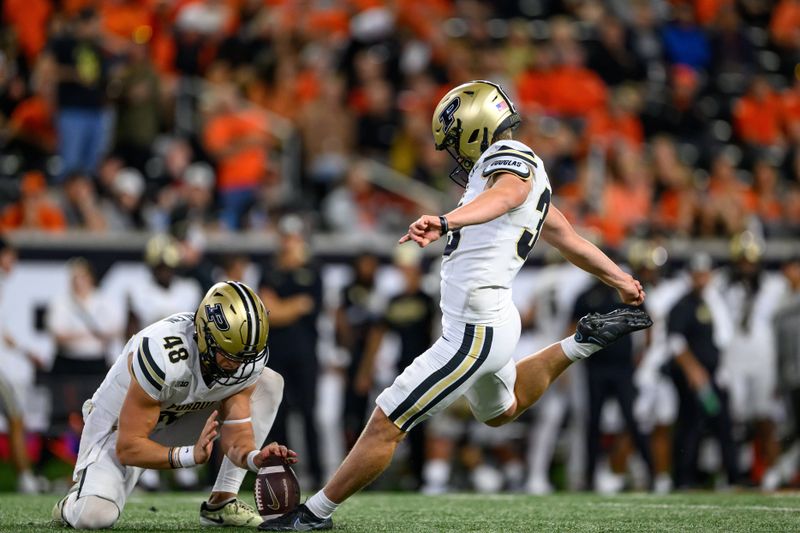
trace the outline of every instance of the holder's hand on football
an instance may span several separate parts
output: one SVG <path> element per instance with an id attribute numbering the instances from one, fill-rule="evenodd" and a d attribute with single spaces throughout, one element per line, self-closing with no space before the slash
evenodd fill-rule
<path id="1" fill-rule="evenodd" d="M 438 216 L 423 215 L 409 226 L 409 231 L 399 241 L 400 245 L 410 240 L 416 242 L 422 249 L 441 237 L 441 224 Z"/>
<path id="2" fill-rule="evenodd" d="M 213 442 L 217 435 L 218 431 L 219 422 L 217 421 L 218 411 L 214 410 L 208 418 L 202 431 L 197 441 L 194 446 L 194 458 L 196 464 L 204 464 L 209 460 L 213 446 Z"/>
<path id="3" fill-rule="evenodd" d="M 253 460 L 254 464 L 259 468 L 267 466 L 267 458 L 276 456 L 282 457 L 287 464 L 294 464 L 298 462 L 297 453 L 283 445 L 280 445 L 276 442 L 272 442 L 265 446 L 257 456 Z"/>

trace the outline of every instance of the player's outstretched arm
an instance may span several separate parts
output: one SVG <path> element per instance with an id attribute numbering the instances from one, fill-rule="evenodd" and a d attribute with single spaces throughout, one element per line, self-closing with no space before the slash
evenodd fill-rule
<path id="1" fill-rule="evenodd" d="M 217 433 L 216 410 L 212 413 L 194 446 L 176 447 L 166 447 L 151 440 L 149 436 L 158 422 L 160 411 L 160 403 L 148 395 L 132 375 L 130 384 L 119 417 L 119 429 L 116 447 L 116 453 L 119 460 L 123 465 L 157 469 L 168 469 L 205 463 L 209 458 L 213 441 Z"/>
<path id="2" fill-rule="evenodd" d="M 221 406 L 222 415 L 224 420 L 220 434 L 220 444 L 223 453 L 238 467 L 253 470 L 263 467 L 268 457 L 277 455 L 292 463 L 297 462 L 297 454 L 285 446 L 273 442 L 259 450 L 256 445 L 251 419 L 250 398 L 256 386 L 253 385 L 224 400 Z"/>
<path id="3" fill-rule="evenodd" d="M 622 270 L 605 254 L 597 247 L 579 235 L 559 210 L 551 204 L 541 234 L 545 241 L 557 248 L 566 259 L 576 266 L 595 276 L 608 285 L 617 289 L 623 302 L 627 304 L 638 305 L 643 303 L 645 295 L 640 282 Z"/>
<path id="4" fill-rule="evenodd" d="M 444 215 L 446 222 L 445 232 L 449 230 L 456 230 L 466 226 L 485 223 L 494 219 L 521 205 L 525 200 L 531 189 L 531 182 L 509 173 L 503 173 L 490 178 L 492 184 L 472 201 L 455 209 Z M 442 222 L 438 215 L 423 215 L 409 226 L 409 231 L 399 240 L 401 244 L 410 240 L 416 242 L 420 247 L 424 247 L 437 240 L 442 235 Z"/>

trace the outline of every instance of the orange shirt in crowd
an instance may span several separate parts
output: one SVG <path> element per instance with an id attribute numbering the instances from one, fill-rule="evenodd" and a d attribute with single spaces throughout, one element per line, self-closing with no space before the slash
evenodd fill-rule
<path id="1" fill-rule="evenodd" d="M 605 188 L 603 194 L 603 215 L 600 221 L 600 227 L 605 241 L 612 245 L 617 245 L 624 240 L 630 228 L 647 220 L 651 209 L 651 190 L 647 187 L 640 187 L 632 188 L 616 183 L 609 183 Z"/>
<path id="2" fill-rule="evenodd" d="M 209 152 L 216 157 L 218 176 L 218 188 L 223 191 L 238 188 L 256 187 L 265 176 L 268 161 L 266 152 L 267 148 L 266 121 L 262 113 L 242 111 L 222 114 L 211 119 L 205 128 L 204 141 Z"/>
<path id="3" fill-rule="evenodd" d="M 731 182 L 721 180 L 712 176 L 709 185 L 708 191 L 709 195 L 712 199 L 735 203 L 747 214 L 752 214 L 758 210 L 758 198 L 756 193 L 749 187 L 745 184 L 739 181 Z"/>
<path id="4" fill-rule="evenodd" d="M 70 17 L 77 15 L 83 8 L 97 7 L 98 1 L 96 0 L 61 0 L 60 4 L 62 12 Z"/>
<path id="5" fill-rule="evenodd" d="M 675 189 L 669 189 L 662 193 L 655 208 L 656 212 L 656 218 L 662 226 L 672 229 L 676 229 L 679 225 L 681 212 L 681 204 L 684 196 L 683 191 Z"/>
<path id="6" fill-rule="evenodd" d="M 605 109 L 598 109 L 590 114 L 585 133 L 588 144 L 600 143 L 609 148 L 618 140 L 626 141 L 633 149 L 638 149 L 644 141 L 643 127 L 637 116 L 629 113 L 624 113 L 613 115 Z"/>
<path id="7" fill-rule="evenodd" d="M 793 47 L 797 41 L 795 36 L 800 30 L 800 1 L 794 0 L 782 0 L 778 6 L 773 10 L 772 17 L 770 24 L 770 29 L 773 39 L 779 44 L 786 47 Z"/>
<path id="8" fill-rule="evenodd" d="M 546 99 L 549 108 L 554 112 L 567 117 L 577 117 L 584 116 L 595 110 L 601 108 L 605 105 L 607 96 L 607 89 L 601 78 L 594 71 L 581 67 L 562 65 L 554 69 L 550 75 L 546 88 L 548 92 Z"/>
<path id="9" fill-rule="evenodd" d="M 714 23 L 721 8 L 727 5 L 734 5 L 734 0 L 694 0 L 695 15 L 697 22 L 704 26 L 708 26 Z"/>
<path id="10" fill-rule="evenodd" d="M 56 133 L 53 122 L 53 110 L 49 102 L 40 96 L 34 95 L 21 102 L 13 111 L 10 118 L 10 124 L 15 131 L 25 137 L 39 139 L 44 144 L 48 146 L 55 146 L 56 140 Z"/>
<path id="11" fill-rule="evenodd" d="M 48 231 L 63 231 L 66 227 L 66 220 L 60 208 L 46 197 L 47 191 L 46 181 L 43 174 L 37 171 L 32 171 L 23 175 L 20 187 L 21 199 L 17 202 L 6 207 L 0 216 L 0 230 L 29 229 Z"/>
<path id="12" fill-rule="evenodd" d="M 35 59 L 47 43 L 48 38 L 47 31 L 48 21 L 53 9 L 52 2 L 48 0 L 5 0 L 3 7 L 3 19 L 14 28 L 21 49 L 29 61 Z"/>
<path id="13" fill-rule="evenodd" d="M 66 222 L 63 214 L 57 206 L 49 202 L 36 206 L 34 212 L 26 215 L 26 209 L 19 203 L 8 206 L 4 211 L 0 220 L 0 227 L 3 231 L 19 229 L 33 229 L 52 232 L 63 231 L 66 227 Z"/>
<path id="14" fill-rule="evenodd" d="M 800 85 L 796 83 L 795 87 L 785 90 L 780 97 L 781 113 L 785 129 L 788 132 L 800 126 Z"/>
<path id="15" fill-rule="evenodd" d="M 517 80 L 516 86 L 517 96 L 522 110 L 529 111 L 536 111 L 550 108 L 550 85 L 551 71 L 533 70 L 528 70 L 520 75 Z"/>
<path id="16" fill-rule="evenodd" d="M 740 138 L 746 142 L 761 145 L 772 145 L 780 141 L 782 124 L 781 113 L 781 103 L 779 97 L 773 93 L 764 100 L 758 101 L 750 95 L 743 96 L 736 104 L 734 110 L 734 120 L 736 131 Z"/>
<path id="17" fill-rule="evenodd" d="M 453 11 L 453 4 L 448 0 L 406 0 L 398 3 L 398 17 L 400 24 L 409 28 L 421 39 L 427 41 L 435 40 L 440 29 L 440 22 L 451 16 Z"/>
<path id="18" fill-rule="evenodd" d="M 153 12 L 152 0 L 137 0 L 121 2 L 103 2 L 99 11 L 104 29 L 110 33 L 126 39 L 131 39 L 138 31 L 147 31 L 146 39 L 149 39 L 152 33 L 151 18 Z M 145 37 L 143 34 L 140 38 Z"/>

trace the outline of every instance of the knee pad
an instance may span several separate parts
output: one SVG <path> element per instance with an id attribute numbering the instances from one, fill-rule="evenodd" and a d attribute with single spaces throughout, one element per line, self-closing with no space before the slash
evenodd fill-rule
<path id="1" fill-rule="evenodd" d="M 95 496 L 85 496 L 71 502 L 70 508 L 64 510 L 64 514 L 70 524 L 76 529 L 100 529 L 109 528 L 113 526 L 119 518 L 120 512 L 116 504 L 108 500 Z"/>

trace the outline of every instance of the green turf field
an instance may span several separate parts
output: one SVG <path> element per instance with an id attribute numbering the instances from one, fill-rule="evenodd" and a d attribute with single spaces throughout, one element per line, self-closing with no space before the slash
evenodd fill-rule
<path id="1" fill-rule="evenodd" d="M 368 493 L 357 497 L 343 506 L 334 518 L 335 530 L 346 532 L 503 532 L 693 532 L 800 532 L 800 494 L 763 495 L 756 493 L 699 493 L 679 494 L 662 497 L 643 494 L 631 494 L 609 497 L 581 494 L 568 494 L 539 497 L 516 495 L 485 496 L 470 494 L 429 497 L 413 494 Z M 198 506 L 204 495 L 163 493 L 134 495 L 114 531 L 198 531 Z M 52 530 L 48 525 L 51 507 L 57 498 L 53 496 L 21 496 L 3 493 L 0 497 L 0 531 L 35 532 Z"/>

